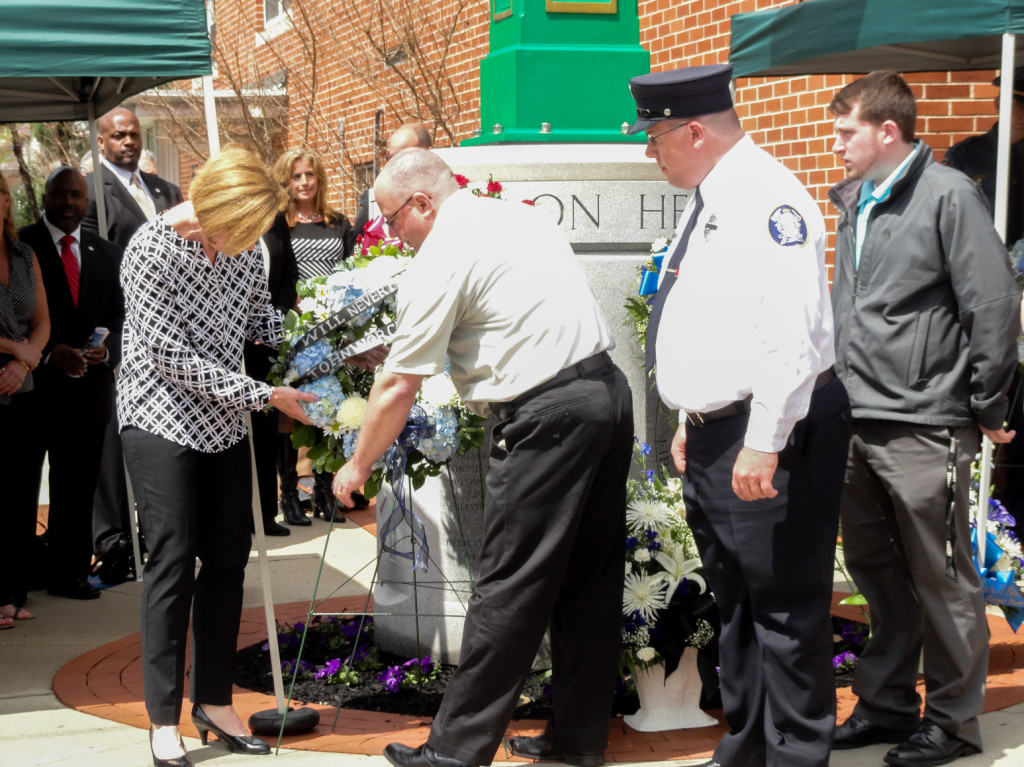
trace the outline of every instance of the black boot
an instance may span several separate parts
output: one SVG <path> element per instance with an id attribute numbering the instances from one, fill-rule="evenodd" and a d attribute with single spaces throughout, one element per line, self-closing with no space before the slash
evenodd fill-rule
<path id="1" fill-rule="evenodd" d="M 329 473 L 314 472 L 313 516 L 321 516 L 326 521 L 331 521 L 333 516 L 334 521 L 345 521 L 344 508 L 339 503 L 335 509 L 336 501 L 333 492 L 333 475 Z"/>
<path id="2" fill-rule="evenodd" d="M 290 525 L 297 526 L 308 526 L 312 523 L 306 516 L 301 507 L 297 485 L 297 450 L 292 446 L 290 434 L 278 434 L 277 453 L 277 464 L 280 486 L 280 506 L 286 522 Z"/>

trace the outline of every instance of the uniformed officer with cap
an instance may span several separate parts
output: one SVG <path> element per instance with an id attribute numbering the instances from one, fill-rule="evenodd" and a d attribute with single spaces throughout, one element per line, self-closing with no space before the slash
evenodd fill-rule
<path id="1" fill-rule="evenodd" d="M 741 128 L 730 94 L 731 66 L 701 66 L 632 78 L 630 88 L 637 105 L 637 119 L 630 132 L 647 131 L 647 151 L 672 185 L 692 191 L 664 266 L 650 321 L 646 349 L 662 401 L 679 412 L 679 426 L 672 443 L 673 463 L 683 475 L 686 512 L 722 616 L 720 656 L 723 705 L 729 730 L 706 765 L 743 766 L 827 767 L 835 714 L 830 607 L 838 511 L 850 429 L 849 400 L 835 375 L 832 316 L 824 262 L 825 227 L 818 207 L 792 173 L 754 144 Z"/>

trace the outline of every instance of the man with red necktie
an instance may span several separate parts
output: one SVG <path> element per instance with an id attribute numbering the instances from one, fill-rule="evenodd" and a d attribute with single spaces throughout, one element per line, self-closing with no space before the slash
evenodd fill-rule
<path id="1" fill-rule="evenodd" d="M 97 598 L 100 592 L 87 582 L 92 554 L 92 506 L 106 426 L 112 413 L 114 377 L 113 368 L 119 358 L 124 309 L 119 280 L 121 248 L 81 229 L 87 203 L 86 184 L 80 173 L 66 166 L 53 172 L 47 180 L 43 199 L 44 217 L 19 231 L 19 236 L 38 256 L 49 307 L 52 331 L 34 380 L 42 410 L 38 415 L 39 428 L 25 436 L 25 449 L 37 456 L 40 467 L 47 452 L 50 460 L 50 505 L 48 525 L 50 556 L 48 593 L 75 599 Z M 88 347 L 96 327 L 108 328 L 110 334 L 96 346 Z"/>

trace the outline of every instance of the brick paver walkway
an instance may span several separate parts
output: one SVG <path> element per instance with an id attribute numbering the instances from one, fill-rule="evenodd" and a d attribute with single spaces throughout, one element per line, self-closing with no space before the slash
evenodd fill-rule
<path id="1" fill-rule="evenodd" d="M 53 689 L 62 703 L 79 711 L 145 729 L 150 725 L 143 704 L 140 634 L 134 634 L 84 654 L 62 667 L 54 678 Z M 379 755 L 386 744 L 397 740 L 414 746 L 426 741 L 431 719 L 426 718 L 343 709 L 333 732 L 334 707 L 312 706 L 320 712 L 320 723 L 312 733 L 284 738 L 281 745 L 294 749 L 373 755 Z M 631 729 L 620 719 L 613 720 L 606 760 L 614 762 L 638 762 L 709 758 L 725 726 L 644 734 Z M 991 633 L 989 674 L 985 705 L 986 713 L 1024 702 L 1024 635 L 1014 635 L 1001 616 L 988 616 Z M 240 649 L 267 638 L 263 608 L 244 610 L 238 644 Z M 235 688 L 235 706 L 244 720 L 254 712 L 276 708 L 274 697 Z M 360 612 L 366 601 L 365 596 L 330 599 L 317 611 Z M 277 620 L 290 623 L 306 618 L 309 604 L 297 602 L 275 606 Z M 543 729 L 544 722 L 522 720 L 513 722 L 507 734 L 537 734 Z M 855 699 L 848 688 L 838 690 L 839 721 L 851 713 Z M 854 619 L 863 617 L 858 609 L 835 605 L 835 614 Z M 189 719 L 190 707 L 186 706 L 181 726 L 186 736 L 198 737 Z M 508 755 L 502 746 L 496 756 L 496 761 L 524 761 Z M 353 520 L 372 530 L 372 516 Z M 721 721 L 721 711 L 711 713 Z"/>

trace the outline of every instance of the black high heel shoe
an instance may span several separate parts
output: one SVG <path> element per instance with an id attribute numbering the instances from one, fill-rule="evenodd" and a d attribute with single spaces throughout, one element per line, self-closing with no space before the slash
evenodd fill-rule
<path id="1" fill-rule="evenodd" d="M 199 733 L 203 745 L 207 745 L 208 734 L 211 732 L 216 735 L 218 739 L 230 752 L 252 755 L 266 755 L 271 753 L 271 748 L 268 743 L 251 735 L 245 736 L 232 736 L 222 731 L 217 725 L 212 722 L 202 710 L 200 704 L 194 704 L 191 716 L 193 725 Z"/>
<path id="2" fill-rule="evenodd" d="M 154 729 L 151 725 L 149 732 L 150 746 L 153 757 L 154 767 L 193 767 L 193 763 L 190 758 L 179 736 L 179 742 L 184 752 L 183 756 L 166 759 L 158 758 L 153 751 L 153 737 Z"/>

